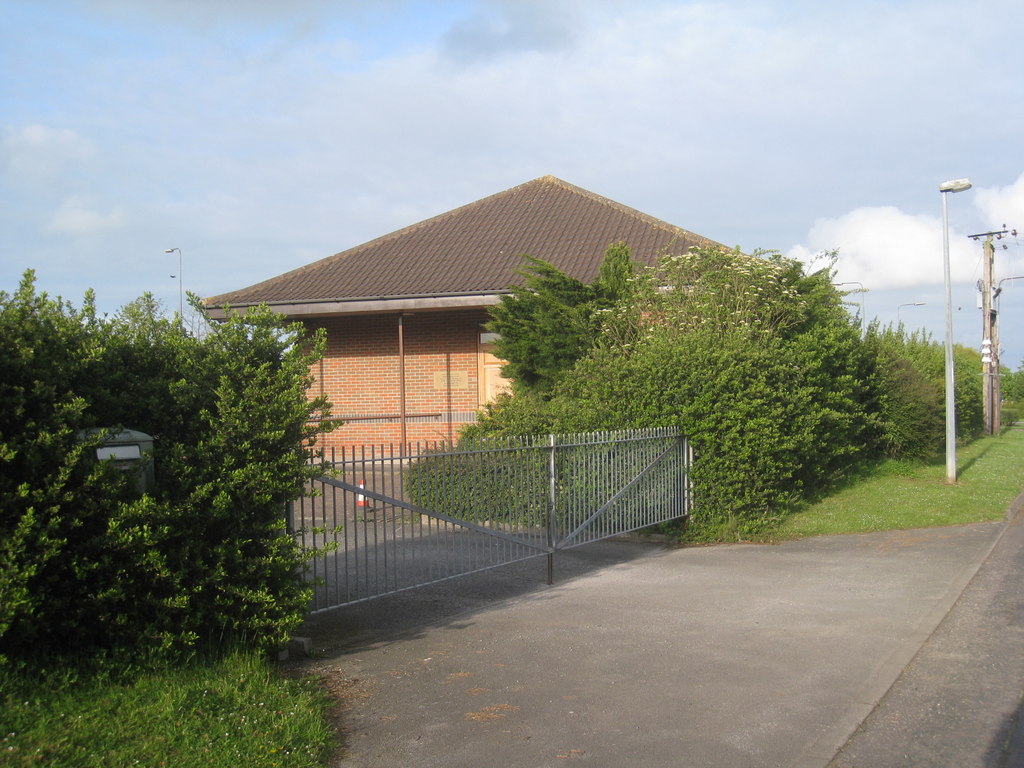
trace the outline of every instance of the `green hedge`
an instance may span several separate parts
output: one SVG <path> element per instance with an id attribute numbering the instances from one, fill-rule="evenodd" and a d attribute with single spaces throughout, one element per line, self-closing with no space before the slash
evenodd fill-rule
<path id="1" fill-rule="evenodd" d="M 475 436 L 665 426 L 675 426 L 688 436 L 695 451 L 693 537 L 716 539 L 766 534 L 804 499 L 832 487 L 880 456 L 926 456 L 941 450 L 944 433 L 944 347 L 927 338 L 871 327 L 864 337 L 833 283 L 831 263 L 809 275 L 802 265 L 775 254 L 753 256 L 708 247 L 665 258 L 630 281 L 630 292 L 601 314 L 601 333 L 594 337 L 591 349 L 568 370 L 551 392 L 519 386 L 513 395 L 496 402 L 467 433 Z M 956 348 L 958 433 L 964 440 L 976 435 L 981 425 L 980 358 L 971 350 Z"/>
<path id="2" fill-rule="evenodd" d="M 112 318 L 98 317 L 88 295 L 83 309 L 36 292 L 32 273 L 27 274 L 16 294 L 0 293 L 0 497 L 0 654 L 76 653 L 103 654 L 127 650 L 155 657 L 172 657 L 231 639 L 267 646 L 281 643 L 304 615 L 310 591 L 296 576 L 305 556 L 285 529 L 285 504 L 303 493 L 305 481 L 321 470 L 309 462 L 317 430 L 306 422 L 327 412 L 326 402 L 307 400 L 310 364 L 322 354 L 323 338 L 303 339 L 299 327 L 287 327 L 265 307 L 192 335 L 177 321 L 164 318 L 154 300 L 145 296 Z M 154 436 L 155 488 L 140 497 L 133 477 L 94 457 L 104 432 L 86 433 L 103 428 L 140 430 Z"/>
<path id="3" fill-rule="evenodd" d="M 599 433 L 480 438 L 465 437 L 455 446 L 449 446 L 417 459 L 405 473 L 406 493 L 415 504 L 459 520 L 517 531 L 546 532 L 551 525 L 558 538 L 572 533 L 618 494 L 618 499 L 586 527 L 621 533 L 641 526 L 643 520 L 656 518 L 676 509 L 683 486 L 678 463 L 663 462 L 651 470 L 647 467 L 679 438 L 605 432 Z M 638 481 L 641 470 L 649 470 Z"/>
<path id="4" fill-rule="evenodd" d="M 875 359 L 876 385 L 879 392 L 878 411 L 883 430 L 883 450 L 891 458 L 925 458 L 943 451 L 945 436 L 945 345 L 918 331 L 908 336 L 899 329 L 890 328 L 881 329 L 875 324 L 868 329 L 864 343 Z M 983 430 L 983 398 L 980 374 L 982 367 L 980 353 L 958 345 L 954 347 L 954 396 L 957 438 L 970 440 Z"/>
<path id="5" fill-rule="evenodd" d="M 412 502 L 427 509 L 461 520 L 483 524 L 495 524 L 518 528 L 546 528 L 548 518 L 549 492 L 548 453 L 543 447 L 536 447 L 529 440 L 513 441 L 468 438 L 461 441 L 458 446 L 448 446 L 418 459 L 405 473 L 406 490 Z"/>

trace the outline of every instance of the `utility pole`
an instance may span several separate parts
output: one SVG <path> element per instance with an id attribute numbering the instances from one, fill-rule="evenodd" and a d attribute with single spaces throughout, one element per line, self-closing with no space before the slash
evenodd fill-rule
<path id="1" fill-rule="evenodd" d="M 992 435 L 997 434 L 999 405 L 994 396 L 994 371 L 998 372 L 998 348 L 993 346 L 993 328 L 996 324 L 992 305 L 994 258 L 993 234 L 988 232 L 983 245 L 983 254 L 982 329 L 983 396 L 985 428 L 987 434 Z"/>
<path id="2" fill-rule="evenodd" d="M 997 310 L 993 302 L 996 296 L 994 272 L 994 239 L 1001 239 L 1012 232 L 1005 229 L 1005 224 L 1004 229 L 969 236 L 975 240 L 984 237 L 983 250 L 983 279 L 980 284 L 982 303 L 982 340 L 981 349 L 983 369 L 983 399 L 985 430 L 988 435 L 998 434 L 1000 430 L 1001 390 L 1000 384 L 998 322 Z M 1016 236 L 1017 232 L 1013 230 L 1011 235 Z"/>

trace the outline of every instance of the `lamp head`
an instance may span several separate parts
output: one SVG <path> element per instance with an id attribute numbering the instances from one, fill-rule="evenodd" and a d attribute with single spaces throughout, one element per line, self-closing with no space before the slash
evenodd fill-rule
<path id="1" fill-rule="evenodd" d="M 969 180 L 965 178 L 946 181 L 941 184 L 939 188 L 940 192 L 952 192 L 954 193 L 968 190 L 973 186 Z"/>

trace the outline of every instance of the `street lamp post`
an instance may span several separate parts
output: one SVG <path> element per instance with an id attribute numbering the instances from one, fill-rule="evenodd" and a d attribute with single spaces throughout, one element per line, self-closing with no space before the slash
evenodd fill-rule
<path id="1" fill-rule="evenodd" d="M 180 248 L 167 248 L 164 252 L 168 254 L 177 251 L 179 256 L 179 267 L 178 271 L 179 289 L 179 316 L 184 323 L 183 306 L 183 290 L 182 267 L 182 254 Z"/>
<path id="2" fill-rule="evenodd" d="M 955 483 L 957 479 L 956 446 L 956 426 L 952 316 L 952 298 L 949 249 L 948 194 L 969 190 L 972 185 L 968 179 L 957 179 L 944 182 L 939 186 L 943 205 L 943 256 L 946 314 L 945 362 L 946 414 L 946 478 L 948 483 Z"/>
<path id="3" fill-rule="evenodd" d="M 911 303 L 906 303 L 898 305 L 897 310 L 897 326 L 901 325 L 900 314 L 900 308 L 907 306 L 921 306 L 926 304 L 926 302 L 915 302 Z"/>

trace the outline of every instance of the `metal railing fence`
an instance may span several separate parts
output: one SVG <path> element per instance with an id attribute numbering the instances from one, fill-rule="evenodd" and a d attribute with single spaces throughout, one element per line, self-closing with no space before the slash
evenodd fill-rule
<path id="1" fill-rule="evenodd" d="M 319 552 L 309 562 L 308 576 L 316 584 L 312 611 L 320 611 L 547 554 L 549 582 L 552 577 L 553 555 L 560 550 L 688 516 L 691 492 L 689 478 L 691 454 L 687 441 L 677 430 L 664 428 L 569 435 L 553 435 L 397 446 L 362 446 L 331 450 L 331 472 L 311 483 L 307 495 L 290 505 L 289 524 L 301 547 Z"/>

